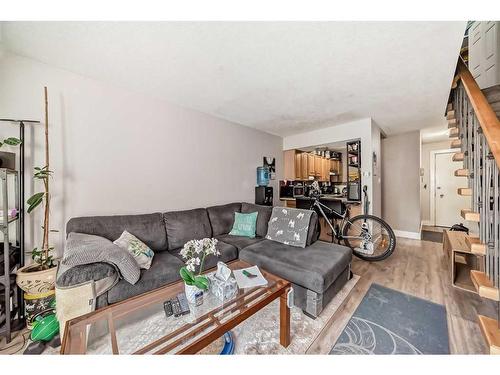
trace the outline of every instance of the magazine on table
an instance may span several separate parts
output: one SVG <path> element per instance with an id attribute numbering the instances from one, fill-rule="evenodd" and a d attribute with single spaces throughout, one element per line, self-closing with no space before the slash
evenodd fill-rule
<path id="1" fill-rule="evenodd" d="M 254 267 L 250 267 L 238 270 L 233 270 L 233 273 L 239 288 L 249 288 L 263 286 L 267 286 L 268 282 L 264 277 L 257 266 L 252 266 Z"/>

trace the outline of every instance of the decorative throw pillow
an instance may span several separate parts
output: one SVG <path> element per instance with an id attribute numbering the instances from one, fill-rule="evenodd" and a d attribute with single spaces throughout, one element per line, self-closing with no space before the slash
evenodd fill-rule
<path id="1" fill-rule="evenodd" d="M 235 212 L 235 218 L 234 222 L 233 227 L 229 234 L 236 236 L 242 236 L 251 238 L 255 238 L 256 230 L 256 224 L 257 220 L 258 212 L 254 212 L 245 214 L 237 212 Z"/>
<path id="2" fill-rule="evenodd" d="M 145 269 L 149 269 L 151 265 L 154 254 L 152 250 L 145 244 L 136 237 L 130 233 L 125 230 L 118 239 L 113 242 L 116 245 L 132 254 L 140 268 Z"/>
<path id="3" fill-rule="evenodd" d="M 272 213 L 268 226 L 268 231 L 266 237 L 268 239 L 288 245 L 305 248 L 306 244 L 310 220 L 313 211 L 307 210 L 289 208 L 279 207 L 274 207 Z"/>

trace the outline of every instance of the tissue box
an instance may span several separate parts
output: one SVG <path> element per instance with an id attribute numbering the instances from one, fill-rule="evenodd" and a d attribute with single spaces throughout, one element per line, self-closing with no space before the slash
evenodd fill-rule
<path id="1" fill-rule="evenodd" d="M 227 281 L 222 280 L 216 277 L 214 274 L 208 276 L 210 283 L 210 289 L 211 293 L 215 295 L 220 301 L 225 301 L 231 299 L 237 294 L 238 288 L 236 281 L 234 277 L 230 277 Z"/>

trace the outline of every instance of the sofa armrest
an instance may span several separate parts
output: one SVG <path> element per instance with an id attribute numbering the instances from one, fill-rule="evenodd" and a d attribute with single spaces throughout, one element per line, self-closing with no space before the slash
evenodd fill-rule
<path id="1" fill-rule="evenodd" d="M 60 264 L 57 276 L 56 283 L 57 287 L 69 287 L 81 284 L 90 281 L 97 281 L 112 277 L 116 278 L 120 277 L 117 271 L 112 265 L 101 262 L 70 267 Z"/>

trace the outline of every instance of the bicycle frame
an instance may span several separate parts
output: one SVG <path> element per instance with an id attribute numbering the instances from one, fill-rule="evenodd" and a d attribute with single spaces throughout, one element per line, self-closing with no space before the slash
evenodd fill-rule
<path id="1" fill-rule="evenodd" d="M 342 231 L 341 229 L 337 232 L 325 213 L 324 209 L 326 209 L 329 213 L 333 213 L 337 215 L 342 218 L 341 224 L 338 228 L 343 228 L 345 223 L 345 219 L 348 214 L 348 209 L 346 209 L 346 211 L 343 215 L 338 212 L 335 210 L 327 206 L 322 203 L 316 198 L 311 206 L 311 210 L 315 207 L 317 208 L 325 220 L 332 231 L 333 234 L 337 240 L 341 240 L 342 238 Z"/>

